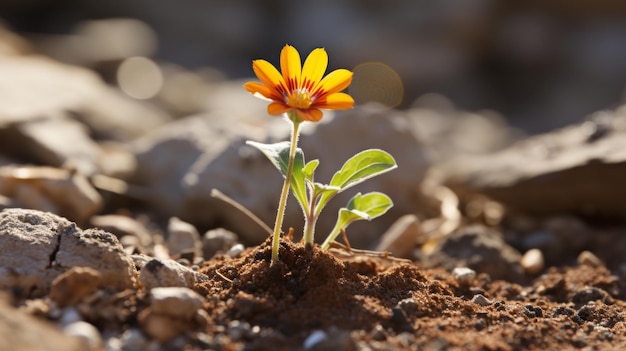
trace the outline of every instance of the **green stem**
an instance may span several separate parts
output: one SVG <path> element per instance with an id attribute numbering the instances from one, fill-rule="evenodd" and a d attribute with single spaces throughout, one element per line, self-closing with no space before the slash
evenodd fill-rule
<path id="1" fill-rule="evenodd" d="M 305 245 L 314 245 L 314 238 L 315 228 L 316 222 L 318 217 L 315 212 L 315 205 L 317 201 L 317 196 L 313 193 L 310 203 L 310 207 L 308 211 L 305 215 L 305 224 L 303 238 Z"/>
<path id="2" fill-rule="evenodd" d="M 327 250 L 329 247 L 331 242 L 335 240 L 335 238 L 339 235 L 341 231 L 341 226 L 340 228 L 339 223 L 337 223 L 331 232 L 322 244 L 321 246 L 321 250 Z"/>
<path id="3" fill-rule="evenodd" d="M 281 229 L 283 222 L 289 191 L 292 172 L 297 145 L 300 125 L 302 121 L 298 119 L 294 112 L 289 112 L 288 117 L 292 124 L 291 144 L 290 146 L 289 159 L 284 182 L 282 189 L 277 213 L 272 240 L 272 262 L 278 261 L 279 257 L 280 235 L 282 231 Z"/>

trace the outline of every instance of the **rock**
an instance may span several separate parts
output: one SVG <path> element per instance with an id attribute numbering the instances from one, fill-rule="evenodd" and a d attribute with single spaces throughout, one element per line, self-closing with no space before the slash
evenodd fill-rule
<path id="1" fill-rule="evenodd" d="M 132 148 L 138 162 L 137 182 L 148 188 L 146 201 L 152 205 L 154 210 L 167 217 L 175 216 L 198 227 L 210 228 L 224 222 L 224 227 L 239 234 L 242 240 L 248 243 L 259 243 L 268 236 L 249 218 L 222 201 L 212 197 L 210 192 L 213 188 L 218 189 L 267 222 L 275 215 L 274 208 L 280 192 L 281 180 L 273 166 L 260 154 L 253 153 L 253 148 L 245 144 L 246 139 L 256 140 L 261 134 L 246 129 L 244 123 L 238 128 L 234 125 L 226 126 L 207 115 L 187 118 L 170 124 L 145 136 L 134 143 Z"/>
<path id="2" fill-rule="evenodd" d="M 65 111 L 77 111 L 89 101 L 95 99 L 104 86 L 94 73 L 82 68 L 61 64 L 50 59 L 36 56 L 17 57 L 9 56 L 0 56 L 0 74 L 3 78 L 0 89 L 6 92 L 0 99 L 0 126 L 13 122 L 29 120 Z"/>
<path id="3" fill-rule="evenodd" d="M 83 175 L 72 171 L 47 167 L 27 166 L 6 166 L 0 168 L 0 193 L 10 198 L 16 206 L 52 212 L 68 218 L 82 224 L 102 207 L 102 198 Z"/>
<path id="4" fill-rule="evenodd" d="M 0 253 L 0 266 L 2 270 L 0 285 L 3 289 L 20 288 L 27 290 L 34 288 L 44 288 L 53 280 L 48 277 L 48 272 L 53 256 L 58 248 L 59 244 L 58 228 L 60 223 L 69 227 L 71 223 L 56 216 L 35 211 L 6 209 L 0 212 L 0 245 L 3 249 Z"/>
<path id="5" fill-rule="evenodd" d="M 0 299 L 0 350 L 48 351 L 64 350 L 71 351 L 84 351 L 85 349 L 81 342 L 75 338 L 65 334 L 52 325 L 11 307 L 2 299 Z"/>
<path id="6" fill-rule="evenodd" d="M 400 217 L 382 236 L 378 245 L 375 250 L 384 252 L 387 251 L 396 257 L 409 258 L 414 248 L 421 233 L 420 221 L 416 215 L 411 214 Z"/>
<path id="7" fill-rule="evenodd" d="M 147 350 L 149 343 L 145 335 L 138 329 L 127 329 L 122 335 L 120 339 L 122 345 L 121 349 L 125 351 L 138 351 Z"/>
<path id="8" fill-rule="evenodd" d="M 49 297 L 53 300 L 61 307 L 76 305 L 82 298 L 95 292 L 101 284 L 102 275 L 98 271 L 91 268 L 83 267 L 73 267 L 55 278 L 52 282 Z"/>
<path id="9" fill-rule="evenodd" d="M 621 185 L 626 177 L 626 115 L 618 111 L 597 114 L 585 122 L 545 134 L 528 138 L 515 144 L 509 148 L 496 153 L 458 159 L 441 166 L 442 183 L 454 190 L 463 198 L 468 198 L 474 194 L 482 194 L 502 203 L 511 210 L 536 215 L 569 214 L 605 218 L 626 218 L 626 209 L 621 204 L 626 195 L 626 189 Z"/>
<path id="10" fill-rule="evenodd" d="M 209 279 L 204 275 L 194 271 L 184 266 L 173 260 L 150 259 L 145 265 L 141 267 L 140 271 L 139 280 L 142 285 L 148 289 L 151 289 L 159 287 L 184 287 L 191 288 L 197 283 Z"/>
<path id="11" fill-rule="evenodd" d="M 152 338 L 162 343 L 167 343 L 188 329 L 190 329 L 190 323 L 182 321 L 178 318 L 163 314 L 154 313 L 149 309 L 145 309 L 139 314 L 138 318 L 139 324 L 143 332 Z"/>
<path id="12" fill-rule="evenodd" d="M 53 264 L 63 267 L 90 267 L 96 269 L 102 276 L 101 282 L 102 286 L 110 287 L 118 290 L 122 290 L 136 287 L 137 281 L 137 272 L 132 260 L 124 251 L 121 245 L 114 235 L 107 232 L 95 229 L 88 229 L 81 232 L 79 228 L 78 231 L 69 230 L 61 233 L 59 249 L 54 259 Z"/>
<path id="13" fill-rule="evenodd" d="M 520 261 L 520 265 L 525 272 L 530 275 L 535 275 L 540 273 L 543 269 L 545 264 L 544 259 L 543 253 L 538 249 L 532 249 L 524 253 Z"/>
<path id="14" fill-rule="evenodd" d="M 167 121 L 169 117 L 154 107 L 134 101 L 106 86 L 95 73 L 83 68 L 62 64 L 47 58 L 36 56 L 15 57 L 11 56 L 0 56 L 0 75 L 4 78 L 0 84 L 0 90 L 8 92 L 0 97 L 0 127 L 8 126 L 17 122 L 63 118 L 70 114 L 85 124 L 98 136 L 105 136 L 115 140 L 128 140 Z M 74 148 L 66 145 L 66 150 L 72 150 L 79 153 L 87 151 Z"/>
<path id="15" fill-rule="evenodd" d="M 79 339 L 81 343 L 85 350 L 100 350 L 103 342 L 100 333 L 97 328 L 93 325 L 89 323 L 82 321 L 76 321 L 78 322 L 71 323 L 63 327 L 62 329 L 65 334 Z"/>
<path id="16" fill-rule="evenodd" d="M 175 217 L 171 217 L 168 223 L 167 232 L 167 239 L 166 243 L 170 256 L 176 258 L 181 256 L 181 254 L 191 252 L 196 257 L 202 257 L 201 251 L 202 249 L 202 245 L 198 231 L 194 226 Z"/>
<path id="17" fill-rule="evenodd" d="M 4 248 L 0 253 L 0 266 L 4 269 L 0 285 L 6 288 L 20 288 L 46 291 L 56 277 L 74 267 L 86 267 L 94 269 L 101 275 L 100 285 L 121 290 L 135 287 L 137 274 L 132 260 L 124 252 L 120 244 L 112 234 L 92 229 L 82 231 L 74 223 L 53 214 L 23 209 L 7 209 L 0 212 L 0 246 Z"/>
<path id="18" fill-rule="evenodd" d="M 108 215 L 92 216 L 89 223 L 93 226 L 111 233 L 121 240 L 124 236 L 131 236 L 137 238 L 137 243 L 144 249 L 150 246 L 153 242 L 151 234 L 148 231 L 143 223 L 133 218 L 123 215 L 110 214 Z"/>
<path id="19" fill-rule="evenodd" d="M 244 245 L 243 245 L 239 243 L 234 245 L 226 252 L 226 255 L 232 257 L 236 257 L 240 255 L 245 249 Z"/>
<path id="20" fill-rule="evenodd" d="M 469 268 L 465 267 L 456 267 L 452 270 L 451 274 L 454 279 L 461 285 L 469 285 L 473 281 L 476 276 L 476 272 L 473 270 Z"/>
<path id="21" fill-rule="evenodd" d="M 158 287 L 150 289 L 151 302 L 151 306 L 154 313 L 162 314 L 177 318 L 188 320 L 192 319 L 196 313 L 202 306 L 204 298 L 189 288 L 181 287 Z"/>
<path id="22" fill-rule="evenodd" d="M 302 345 L 304 349 L 310 349 L 314 347 L 314 346 L 328 338 L 328 337 L 327 333 L 321 330 L 315 330 L 303 341 L 303 345 Z"/>
<path id="23" fill-rule="evenodd" d="M 223 228 L 219 228 L 210 230 L 205 233 L 202 238 L 203 257 L 207 260 L 211 259 L 215 254 L 229 250 L 232 246 L 236 244 L 238 239 L 236 234 Z"/>
<path id="24" fill-rule="evenodd" d="M 437 242 L 434 251 L 430 252 L 424 260 L 427 265 L 441 265 L 450 270 L 457 266 L 465 266 L 479 273 L 486 273 L 493 279 L 505 279 L 509 281 L 521 281 L 523 277 L 522 270 L 519 264 L 521 257 L 520 253 L 505 242 L 501 234 L 492 229 L 478 225 L 474 225 L 461 228 Z"/>
<path id="25" fill-rule="evenodd" d="M 581 265 L 586 265 L 595 268 L 603 267 L 604 263 L 594 254 L 590 251 L 586 250 L 580 253 L 577 259 L 578 264 Z"/>
<path id="26" fill-rule="evenodd" d="M 0 129 L 0 137 L 2 141 L 0 148 L 0 152 L 20 159 L 26 162 L 70 169 L 74 169 L 83 175 L 90 176 L 99 171 L 99 159 L 101 151 L 96 143 L 89 137 L 88 132 L 84 125 L 74 120 L 64 117 L 58 118 L 34 119 L 10 125 Z"/>
<path id="27" fill-rule="evenodd" d="M 481 294 L 475 294 L 471 301 L 474 303 L 484 307 L 484 306 L 488 306 L 492 304 L 493 302 Z"/>

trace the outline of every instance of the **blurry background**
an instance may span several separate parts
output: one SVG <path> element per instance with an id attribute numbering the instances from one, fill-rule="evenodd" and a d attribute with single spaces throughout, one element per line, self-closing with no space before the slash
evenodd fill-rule
<path id="1" fill-rule="evenodd" d="M 389 100 L 403 108 L 409 107 L 420 96 L 426 93 L 440 93 L 460 109 L 473 111 L 487 108 L 498 111 L 513 125 L 531 134 L 545 131 L 580 120 L 593 111 L 614 107 L 623 101 L 626 78 L 626 2 L 617 0 L 577 1 L 555 0 L 527 1 L 465 0 L 461 1 L 371 0 L 329 1 L 155 0 L 1 0 L 0 16 L 8 27 L 29 39 L 36 50 L 59 60 L 96 69 L 108 82 L 119 83 L 122 62 L 126 64 L 126 71 L 142 74 L 152 87 L 140 87 L 127 92 L 139 98 L 152 97 L 163 85 L 164 63 L 175 65 L 213 79 L 251 77 L 251 59 L 264 58 L 278 65 L 278 52 L 285 43 L 290 43 L 305 53 L 316 47 L 325 47 L 330 54 L 330 68 L 353 68 L 365 62 L 382 62 L 398 74 L 405 87 L 400 103 L 397 92 Z M 384 95 L 397 88 L 393 78 L 391 83 L 371 84 L 367 88 Z M 148 57 L 151 61 L 124 61 L 133 56 Z"/>

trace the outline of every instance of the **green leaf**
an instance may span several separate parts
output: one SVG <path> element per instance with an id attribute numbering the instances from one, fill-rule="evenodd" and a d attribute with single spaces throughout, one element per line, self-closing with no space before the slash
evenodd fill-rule
<path id="1" fill-rule="evenodd" d="M 282 142 L 271 144 L 265 144 L 252 141 L 246 141 L 246 143 L 258 149 L 266 155 L 266 156 L 281 173 L 285 177 L 286 177 L 289 160 L 290 142 Z M 297 148 L 295 153 L 291 179 L 289 180 L 292 192 L 304 210 L 308 208 L 308 203 L 306 189 L 305 172 L 304 174 L 305 163 L 303 151 L 299 148 Z"/>
<path id="2" fill-rule="evenodd" d="M 346 161 L 341 169 L 335 173 L 331 180 L 330 185 L 337 186 L 344 190 L 375 176 L 389 171 L 397 167 L 395 160 L 389 153 L 379 149 L 368 149 L 357 154 Z"/>
<path id="3" fill-rule="evenodd" d="M 387 212 L 393 205 L 392 201 L 386 194 L 379 192 L 371 192 L 363 195 L 359 193 L 350 199 L 346 207 L 346 210 L 354 212 L 355 211 L 366 214 L 368 216 L 367 220 L 371 220 L 380 216 Z"/>
<path id="4" fill-rule="evenodd" d="M 393 203 L 387 195 L 379 192 L 371 192 L 364 195 L 359 193 L 350 199 L 346 207 L 339 210 L 339 216 L 334 228 L 321 246 L 322 249 L 327 249 L 332 241 L 338 236 L 342 229 L 344 229 L 352 223 L 358 220 L 367 220 L 369 221 L 382 215 L 388 211 L 393 205 Z"/>
<path id="5" fill-rule="evenodd" d="M 368 149 L 359 153 L 347 160 L 339 171 L 335 173 L 331 180 L 330 185 L 341 188 L 337 193 L 324 193 L 320 198 L 316 206 L 315 213 L 319 214 L 325 206 L 336 194 L 375 176 L 382 174 L 397 168 L 394 158 L 388 153 L 379 149 Z"/>
<path id="6" fill-rule="evenodd" d="M 312 182 L 313 182 L 314 178 L 314 173 L 316 169 L 319 164 L 319 160 L 314 160 L 310 161 L 304 166 L 303 171 L 304 175 L 307 181 Z"/>

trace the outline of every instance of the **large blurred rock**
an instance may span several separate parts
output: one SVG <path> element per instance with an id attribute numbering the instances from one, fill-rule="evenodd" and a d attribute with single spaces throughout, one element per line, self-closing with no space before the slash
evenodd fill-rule
<path id="1" fill-rule="evenodd" d="M 266 116 L 260 119 L 241 106 L 234 108 L 232 116 L 224 115 L 220 105 L 214 105 L 214 113 L 188 118 L 168 125 L 135 142 L 134 148 L 138 161 L 138 182 L 149 187 L 147 201 L 164 215 L 179 217 L 201 228 L 223 226 L 241 235 L 244 242 L 257 244 L 268 235 L 244 215 L 221 201 L 210 197 L 213 187 L 240 203 L 271 226 L 274 220 L 282 179 L 278 171 L 259 151 L 245 144 L 245 140 L 273 142 L 287 140 L 289 136 L 289 124 L 279 118 Z M 399 168 L 387 174 L 370 180 L 332 201 L 318 223 L 320 231 L 319 239 L 332 228 L 338 208 L 357 192 L 382 191 L 391 196 L 396 206 L 384 217 L 364 226 L 353 225 L 360 234 L 353 240 L 360 245 L 370 243 L 400 215 L 412 212 L 419 196 L 418 185 L 428 166 L 426 154 L 409 129 L 404 114 L 392 111 L 380 112 L 353 111 L 332 117 L 328 112 L 323 123 L 306 125 L 300 140 L 300 145 L 308 160 L 319 158 L 321 162 L 316 175 L 318 181 L 327 182 L 349 157 L 367 148 L 382 148 L 396 158 Z M 293 228 L 300 229 L 303 223 L 302 213 L 297 203 L 290 199 L 283 229 Z M 239 86 L 234 96 L 242 91 Z"/>
<path id="2" fill-rule="evenodd" d="M 114 139 L 122 139 L 136 136 L 166 121 L 168 117 L 156 109 L 127 98 L 105 85 L 96 74 L 83 68 L 62 64 L 47 58 L 38 56 L 0 56 L 0 74 L 3 78 L 0 83 L 0 118 L 0 126 L 8 126 L 12 124 L 36 119 L 57 118 L 71 116 L 82 121 L 98 136 L 104 136 Z M 70 143 L 72 140 L 63 140 Z"/>
<path id="3" fill-rule="evenodd" d="M 5 127 L 0 127 L 0 148 L 5 154 L 9 154 L 17 158 L 35 163 L 58 167 L 72 168 L 87 176 L 92 175 L 98 171 L 99 167 L 98 163 L 100 155 L 100 150 L 98 146 L 90 137 L 84 125 L 72 119 L 61 117 L 59 118 L 35 119 L 13 124 Z"/>
<path id="4" fill-rule="evenodd" d="M 20 310 L 11 307 L 4 298 L 0 300 L 0 350 L 7 350 L 34 351 L 50 351 L 61 350 L 74 351 L 85 350 L 79 339 L 66 335 L 53 325 L 44 322 Z"/>
<path id="5" fill-rule="evenodd" d="M 6 196 L 9 201 L 5 206 L 0 205 L 0 207 L 20 207 L 48 211 L 68 218 L 79 223 L 85 223 L 87 219 L 99 211 L 102 206 L 102 198 L 89 182 L 87 178 L 80 173 L 70 170 L 47 167 L 25 166 L 5 166 L 0 168 L 0 195 Z"/>
<path id="6" fill-rule="evenodd" d="M 221 125 L 211 118 L 212 114 L 187 118 L 170 124 L 145 136 L 133 145 L 138 161 L 138 182 L 148 187 L 146 202 L 156 210 L 167 217 L 176 216 L 201 228 L 211 227 L 222 221 L 226 222 L 228 227 L 244 237 L 248 242 L 261 241 L 267 234 L 259 231 L 258 227 L 240 213 L 221 201 L 211 197 L 210 192 L 214 187 L 233 198 L 265 220 L 269 218 L 280 191 L 280 177 L 269 162 L 262 155 L 254 153 L 252 147 L 245 145 L 245 139 L 255 140 L 264 135 L 251 133 L 244 127 Z"/>
<path id="7" fill-rule="evenodd" d="M 433 175 L 442 183 L 453 189 L 464 198 L 479 192 L 507 205 L 510 209 L 531 214 L 550 214 L 569 213 L 589 216 L 626 218 L 626 208 L 623 204 L 626 193 L 624 182 L 626 178 L 626 106 L 612 112 L 601 112 L 594 115 L 586 122 L 549 133 L 524 140 L 507 149 L 495 153 L 455 160 L 441 166 Z"/>

